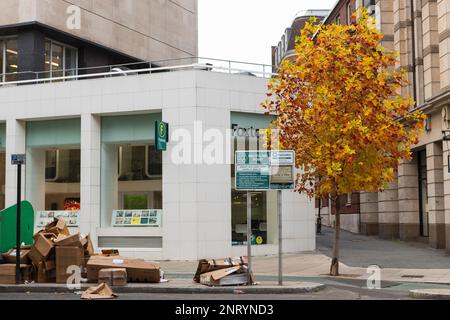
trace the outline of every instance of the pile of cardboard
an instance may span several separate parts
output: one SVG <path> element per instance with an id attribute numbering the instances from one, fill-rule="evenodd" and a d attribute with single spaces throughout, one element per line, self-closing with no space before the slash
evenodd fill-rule
<path id="1" fill-rule="evenodd" d="M 82 278 L 87 278 L 89 282 L 107 283 L 112 286 L 125 285 L 129 282 L 138 282 L 159 283 L 161 279 L 159 264 L 145 261 L 140 259 L 125 259 L 120 256 L 118 250 L 105 250 L 99 254 L 94 253 L 94 249 L 89 235 L 84 235 L 79 233 L 71 235 L 64 219 L 55 219 L 52 223 L 48 224 L 45 228 L 34 235 L 34 246 L 21 247 L 21 264 L 22 282 L 34 281 L 38 283 L 47 283 L 51 282 L 66 283 L 68 278 L 75 272 L 75 268 L 80 268 Z M 16 257 L 15 250 L 11 250 L 2 256 L 4 264 L 0 264 L 0 284 L 15 284 L 15 269 Z"/>
<path id="2" fill-rule="evenodd" d="M 52 223 L 48 224 L 45 228 L 34 235 L 34 245 L 30 246 L 22 246 L 20 251 L 21 261 L 21 278 L 23 282 L 29 282 L 34 281 L 38 283 L 54 282 L 65 283 L 70 275 L 67 272 L 67 267 L 72 266 L 79 267 L 82 273 L 86 274 L 86 262 L 93 253 L 93 247 L 89 236 L 79 234 L 71 235 L 64 220 L 62 219 L 55 219 Z M 0 264 L 0 283 L 5 284 L 15 284 L 15 276 L 16 250 L 12 249 L 2 256 L 6 264 Z"/>
<path id="3" fill-rule="evenodd" d="M 223 286 L 250 285 L 255 283 L 253 274 L 248 274 L 248 261 L 247 257 L 237 257 L 235 258 L 213 259 L 209 260 L 203 259 L 199 261 L 198 267 L 194 277 L 194 281 L 201 284 L 209 286 Z"/>

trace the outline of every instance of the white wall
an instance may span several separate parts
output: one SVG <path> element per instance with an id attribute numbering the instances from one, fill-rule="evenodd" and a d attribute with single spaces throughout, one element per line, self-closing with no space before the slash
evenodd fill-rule
<path id="1" fill-rule="evenodd" d="M 211 165 L 201 164 L 174 165 L 169 156 L 174 144 L 170 143 L 163 157 L 163 228 L 100 228 L 100 166 L 102 162 L 100 154 L 100 116 L 105 115 L 121 115 L 162 110 L 162 119 L 170 123 L 170 132 L 181 127 L 194 134 L 194 121 L 203 121 L 204 129 L 216 128 L 223 132 L 230 127 L 230 111 L 258 113 L 265 112 L 259 105 L 265 98 L 267 79 L 194 70 L 146 75 L 77 81 L 4 88 L 0 88 L 0 104 L 5 111 L 0 116 L 0 121 L 7 120 L 7 155 L 23 149 L 25 140 L 22 125 L 24 121 L 73 117 L 81 117 L 81 159 L 81 232 L 90 232 L 95 236 L 163 236 L 163 249 L 121 249 L 123 255 L 154 259 L 194 260 L 205 257 L 220 257 L 246 253 L 244 246 L 231 247 L 231 190 L 230 165 L 222 164 Z M 304 196 L 288 191 L 283 191 L 284 252 L 310 251 L 315 249 L 315 217 L 313 203 Z M 6 203 L 14 203 L 13 168 L 7 167 Z M 254 254 L 273 254 L 277 252 L 277 245 L 254 246 Z M 34 190 L 28 189 L 26 196 L 32 199 Z"/>

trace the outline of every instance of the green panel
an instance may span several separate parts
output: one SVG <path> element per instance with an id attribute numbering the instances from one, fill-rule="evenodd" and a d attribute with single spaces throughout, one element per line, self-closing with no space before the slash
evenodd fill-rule
<path id="1" fill-rule="evenodd" d="M 155 142 L 155 146 L 157 151 L 166 151 L 167 149 L 167 142 L 169 141 L 168 136 L 169 132 L 169 127 L 168 123 L 160 121 L 156 121 L 155 124 L 155 137 L 156 141 Z"/>
<path id="2" fill-rule="evenodd" d="M 6 252 L 16 246 L 16 221 L 17 209 L 15 205 L 0 212 L 0 252 Z M 27 201 L 23 201 L 21 204 L 21 242 L 27 245 L 33 245 L 34 218 L 34 211 L 32 205 Z"/>
<path id="3" fill-rule="evenodd" d="M 162 117 L 162 113 L 153 113 L 151 114 L 119 116 L 110 116 L 102 117 L 102 127 L 101 134 L 103 143 L 122 143 L 143 142 L 147 143 L 154 140 L 155 130 L 155 121 L 161 121 Z"/>
<path id="4" fill-rule="evenodd" d="M 123 206 L 125 210 L 131 210 L 148 209 L 148 195 L 146 194 L 125 194 L 123 200 L 124 204 Z"/>
<path id="5" fill-rule="evenodd" d="M 272 121 L 276 120 L 276 116 L 267 116 L 263 114 L 248 113 L 238 112 L 231 112 L 231 125 L 237 125 L 241 128 L 249 128 L 253 127 L 255 129 L 267 129 Z"/>
<path id="6" fill-rule="evenodd" d="M 4 123 L 0 124 L 0 149 L 6 149 L 6 125 L 7 124 Z"/>
<path id="7" fill-rule="evenodd" d="M 64 146 L 79 145 L 81 138 L 81 122 L 79 117 L 74 119 L 53 120 L 45 121 L 35 121 L 27 123 L 27 137 L 26 139 L 28 147 L 45 147 Z"/>

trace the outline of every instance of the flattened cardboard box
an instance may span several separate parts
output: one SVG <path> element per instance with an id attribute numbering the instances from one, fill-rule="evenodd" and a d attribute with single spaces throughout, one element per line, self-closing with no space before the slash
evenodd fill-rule
<path id="1" fill-rule="evenodd" d="M 98 282 L 99 269 L 110 268 L 125 268 L 127 271 L 127 281 L 131 283 L 135 282 L 150 283 L 160 283 L 160 267 L 158 263 L 148 262 L 137 259 L 125 259 L 119 256 L 106 257 L 100 256 L 92 256 L 87 263 L 87 274 L 89 282 Z"/>
<path id="2" fill-rule="evenodd" d="M 3 257 L 6 263 L 9 264 L 15 264 L 16 262 L 16 249 L 11 249 L 5 254 L 3 254 Z M 23 264 L 28 265 L 29 263 L 29 257 L 30 249 L 22 249 L 21 247 L 20 254 L 21 258 L 20 260 L 20 264 Z"/>
<path id="3" fill-rule="evenodd" d="M 78 266 L 81 270 L 85 264 L 84 253 L 84 249 L 80 247 L 62 247 L 58 246 L 60 247 L 56 247 L 56 283 L 66 283 L 67 279 L 71 274 L 66 273 L 69 266 Z"/>
<path id="4" fill-rule="evenodd" d="M 243 256 L 243 257 L 228 258 L 212 259 L 208 260 L 204 259 L 199 260 L 199 263 L 196 272 L 194 276 L 194 281 L 200 284 L 200 275 L 205 273 L 228 268 L 235 266 L 245 266 L 249 263 L 247 257 Z"/>
<path id="5" fill-rule="evenodd" d="M 14 264 L 1 264 L 0 267 L 0 284 L 15 284 L 16 282 L 16 265 Z M 22 282 L 31 280 L 30 279 L 31 269 L 31 266 L 25 265 L 20 265 L 21 273 L 21 278 Z"/>

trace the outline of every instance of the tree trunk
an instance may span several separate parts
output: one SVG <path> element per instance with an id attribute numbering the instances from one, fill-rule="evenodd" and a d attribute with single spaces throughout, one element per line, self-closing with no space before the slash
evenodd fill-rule
<path id="1" fill-rule="evenodd" d="M 336 207 L 335 226 L 334 235 L 333 250 L 332 261 L 330 269 L 330 275 L 333 276 L 339 276 L 339 250 L 340 228 L 340 205 L 339 201 L 340 200 L 336 201 Z"/>

